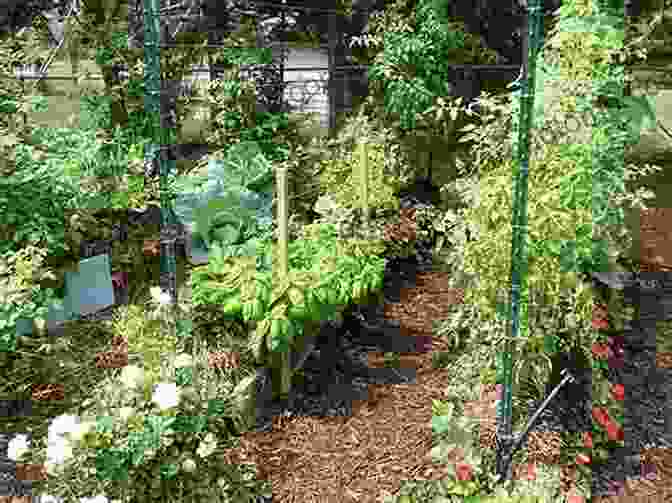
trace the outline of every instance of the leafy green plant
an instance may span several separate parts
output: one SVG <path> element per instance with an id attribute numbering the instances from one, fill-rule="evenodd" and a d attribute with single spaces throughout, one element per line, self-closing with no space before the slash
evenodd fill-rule
<path id="1" fill-rule="evenodd" d="M 247 249 L 256 255 L 254 248 L 258 242 L 271 236 L 273 224 L 272 208 L 273 173 L 270 163 L 261 152 L 259 146 L 252 142 L 238 144 L 231 148 L 226 158 L 221 161 L 210 160 L 206 174 L 188 175 L 177 179 L 173 189 L 176 193 L 175 208 L 176 215 L 186 225 L 210 248 L 217 242 L 227 254 L 235 255 L 241 251 L 237 246 L 252 242 Z"/>
<path id="2" fill-rule="evenodd" d="M 212 145 L 221 145 L 226 151 L 230 146 L 240 142 L 256 143 L 265 157 L 270 161 L 279 162 L 287 161 L 293 145 L 300 144 L 299 124 L 291 120 L 286 112 L 274 113 L 259 110 L 257 104 L 257 95 L 254 82 L 238 79 L 240 65 L 255 62 L 269 61 L 270 54 L 267 49 L 261 48 L 228 47 L 224 49 L 222 56 L 229 70 L 228 78 L 215 80 L 211 86 L 205 102 L 216 112 L 211 118 L 212 126 L 205 140 Z"/>
<path id="3" fill-rule="evenodd" d="M 430 108 L 436 97 L 449 96 L 447 67 L 443 64 L 448 56 L 451 61 L 458 61 L 466 63 L 475 63 L 479 60 L 494 61 L 494 54 L 478 44 L 475 38 L 467 37 L 465 27 L 447 17 L 446 3 L 428 0 L 419 2 L 416 6 L 413 16 L 403 28 L 392 29 L 388 26 L 378 25 L 378 32 L 374 29 L 372 35 L 379 35 L 384 41 L 383 50 L 376 56 L 369 75 L 373 82 L 379 81 L 384 88 L 386 111 L 398 115 L 402 129 L 412 129 L 416 124 L 416 114 L 423 112 Z M 465 42 L 473 44 L 473 50 L 466 50 Z"/>
<path id="4" fill-rule="evenodd" d="M 337 204 L 347 209 L 361 208 L 361 202 L 359 198 L 359 191 L 361 172 L 361 155 L 357 148 L 352 150 L 345 158 L 322 162 L 324 170 L 320 176 L 320 183 L 323 193 L 332 196 Z M 385 146 L 380 144 L 372 143 L 365 146 L 368 158 L 369 176 L 369 209 L 395 210 L 399 208 L 397 199 L 394 194 L 399 187 L 398 181 L 386 174 L 385 167 Z"/>
<path id="5" fill-rule="evenodd" d="M 3 301 L 0 305 L 0 352 L 13 352 L 16 348 L 16 338 L 17 322 L 20 319 L 45 321 L 50 302 L 56 300 L 53 288 L 42 288 L 39 283 L 45 279 L 56 279 L 52 270 L 46 267 L 45 261 L 47 250 L 32 246 L 28 246 L 16 252 L 5 254 L 0 261 L 0 291 Z"/>
<path id="6" fill-rule="evenodd" d="M 599 74 L 598 85 L 589 89 L 566 80 L 567 62 L 574 59 L 562 54 L 567 48 L 601 56 L 614 53 L 619 47 L 615 39 L 595 25 L 594 44 L 576 41 L 578 32 L 565 33 L 558 27 L 544 50 L 545 89 L 540 89 L 540 97 L 558 87 L 566 92 L 560 102 L 542 99 L 536 112 L 538 126 L 542 126 L 544 115 L 569 117 L 572 108 L 592 119 L 584 128 L 592 132 L 585 143 L 562 145 L 546 144 L 533 128 L 529 182 L 529 198 L 528 292 L 522 294 L 545 292 L 559 305 L 563 299 L 571 301 L 573 313 L 581 319 L 583 328 L 574 332 L 577 337 L 589 332 L 592 300 L 587 289 L 577 288 L 576 273 L 603 270 L 620 270 L 615 258 L 629 250 L 631 238 L 622 222 L 622 208 L 610 202 L 614 193 L 624 194 L 623 174 L 641 171 L 637 165 L 622 169 L 623 148 L 635 139 L 625 126 L 626 116 L 619 110 L 596 109 L 593 103 L 594 93 L 608 82 L 619 84 L 619 73 Z M 478 165 L 480 191 L 478 205 L 464 210 L 463 215 L 469 224 L 478 228 L 477 239 L 464 245 L 464 271 L 479 275 L 479 288 L 467 290 L 465 303 L 475 302 L 494 315 L 497 293 L 493 283 L 500 280 L 500 288 L 509 289 L 504 284 L 510 273 L 510 251 L 511 173 L 515 175 L 517 168 L 513 162 L 512 137 L 506 133 L 509 118 L 517 118 L 517 104 L 514 100 L 509 111 L 504 107 L 494 106 L 503 114 L 490 116 L 483 128 L 472 126 L 464 129 L 471 131 L 464 139 L 476 141 L 474 149 L 484 154 Z M 543 336 L 543 330 L 559 326 L 552 318 L 564 318 L 566 313 L 557 312 L 546 317 L 537 337 Z M 527 302 L 523 302 L 523 328 L 527 329 Z M 639 200 L 641 195 L 625 194 L 623 200 Z M 537 342 L 530 341 L 529 350 L 543 347 Z M 573 96 L 572 104 L 568 106 L 567 93 Z M 481 104 L 487 109 L 491 108 L 484 99 Z M 582 71 L 588 71 L 591 65 L 584 66 Z"/>
<path id="7" fill-rule="evenodd" d="M 285 282 L 272 281 L 273 264 L 277 264 L 276 249 L 268 242 L 259 251 L 271 266 L 266 270 L 257 270 L 255 257 L 228 257 L 216 250 L 207 266 L 194 269 L 191 279 L 193 305 L 213 304 L 221 306 L 224 312 L 247 323 L 255 321 L 254 334 L 250 340 L 250 348 L 258 363 L 262 363 L 269 353 L 284 349 L 296 338 L 302 336 L 304 323 L 334 318 L 337 306 L 364 299 L 368 294 L 381 288 L 384 260 L 374 255 L 347 256 L 339 252 L 338 242 L 334 227 L 327 225 L 311 225 L 305 238 L 289 243 L 289 276 Z"/>
<path id="8" fill-rule="evenodd" d="M 128 341 L 129 354 L 141 356 L 144 367 L 152 378 L 158 380 L 161 370 L 162 356 L 175 352 L 176 338 L 168 335 L 161 328 L 160 321 L 149 319 L 143 307 L 135 305 L 122 306 L 114 312 L 114 319 L 110 321 L 113 334 Z"/>
<path id="9" fill-rule="evenodd" d="M 0 255 L 9 251 L 16 251 L 26 244 L 46 244 L 49 249 L 57 253 L 64 250 L 64 225 L 62 216 L 66 209 L 82 200 L 78 187 L 69 180 L 65 179 L 55 166 L 55 161 L 40 162 L 35 148 L 29 145 L 16 145 L 16 169 L 1 179 L 0 211 L 3 215 L 3 232 L 7 233 L 0 246 Z"/>

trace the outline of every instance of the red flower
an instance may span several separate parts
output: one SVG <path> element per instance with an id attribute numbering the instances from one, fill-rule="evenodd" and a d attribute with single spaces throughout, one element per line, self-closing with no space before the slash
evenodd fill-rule
<path id="1" fill-rule="evenodd" d="M 527 479 L 531 481 L 536 479 L 536 465 L 533 463 L 528 463 L 527 468 Z"/>
<path id="2" fill-rule="evenodd" d="M 578 454 L 576 457 L 576 462 L 577 464 L 586 465 L 590 463 L 591 461 L 590 457 L 584 454 Z"/>
<path id="3" fill-rule="evenodd" d="M 456 463 L 456 473 L 458 481 L 468 481 L 472 479 L 473 473 L 472 467 L 466 463 Z"/>
<path id="4" fill-rule="evenodd" d="M 593 449 L 593 443 L 592 434 L 589 432 L 585 432 L 583 438 L 584 446 L 589 449 Z"/>
<path id="5" fill-rule="evenodd" d="M 622 441 L 624 437 L 623 429 L 619 425 L 612 421 L 611 420 L 605 427 L 607 431 L 607 435 L 610 440 L 615 441 Z"/>
<path id="6" fill-rule="evenodd" d="M 591 348 L 591 350 L 594 356 L 599 359 L 606 359 L 613 355 L 612 354 L 610 348 L 605 344 L 594 343 Z"/>
<path id="7" fill-rule="evenodd" d="M 607 329 L 609 325 L 607 318 L 608 312 L 606 306 L 602 304 L 595 304 L 593 308 L 593 312 L 592 325 L 594 329 L 598 330 L 603 329 Z"/>
<path id="8" fill-rule="evenodd" d="M 621 384 L 615 384 L 612 388 L 612 395 L 615 400 L 619 401 L 623 401 L 624 399 L 624 386 Z"/>
<path id="9" fill-rule="evenodd" d="M 603 319 L 593 318 L 592 321 L 592 327 L 596 330 L 604 330 L 609 328 L 609 324 L 607 320 Z"/>
<path id="10" fill-rule="evenodd" d="M 606 408 L 596 407 L 592 409 L 592 416 L 595 421 L 601 426 L 605 428 L 611 421 L 611 419 Z"/>
<path id="11" fill-rule="evenodd" d="M 585 497 L 584 497 L 580 495 L 568 495 L 567 498 L 567 503 L 584 503 L 586 502 Z"/>

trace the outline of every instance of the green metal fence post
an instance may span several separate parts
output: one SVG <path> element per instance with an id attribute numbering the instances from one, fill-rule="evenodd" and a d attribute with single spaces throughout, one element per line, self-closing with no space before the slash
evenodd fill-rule
<path id="1" fill-rule="evenodd" d="M 171 170 L 172 160 L 168 159 L 168 146 L 172 140 L 170 128 L 165 117 L 161 112 L 161 93 L 160 44 L 160 20 L 159 15 L 160 0 L 144 0 L 144 27 L 145 31 L 144 48 L 145 73 L 144 77 L 146 90 L 145 101 L 145 109 L 152 120 L 153 138 L 153 144 L 150 148 L 153 163 L 157 161 L 156 156 L 158 151 L 159 158 L 161 217 L 161 274 L 163 278 L 168 278 L 168 288 L 173 306 L 177 301 L 175 244 L 176 234 L 174 230 L 175 220 L 168 192 L 168 177 Z"/>
<path id="2" fill-rule="evenodd" d="M 510 308 L 506 320 L 510 333 L 505 342 L 506 347 L 501 356 L 501 376 L 503 380 L 497 410 L 497 471 L 501 478 L 511 481 L 512 469 L 510 461 L 514 439 L 512 433 L 512 361 L 513 341 L 518 334 L 520 326 L 520 296 L 525 287 L 527 259 L 525 246 L 526 238 L 529 152 L 530 132 L 534 101 L 536 60 L 543 35 L 543 3 L 539 0 L 531 0 L 531 4 L 527 6 L 529 50 L 523 56 L 523 69 L 520 96 L 520 117 L 518 125 L 518 136 L 517 153 L 519 161 L 519 173 L 514 173 L 512 229 L 511 290 Z"/>

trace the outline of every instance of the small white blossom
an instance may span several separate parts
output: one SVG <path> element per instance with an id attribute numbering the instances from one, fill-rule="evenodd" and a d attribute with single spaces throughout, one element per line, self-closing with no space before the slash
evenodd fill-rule
<path id="1" fill-rule="evenodd" d="M 179 399 L 177 385 L 174 383 L 160 383 L 155 386 L 155 390 L 152 397 L 152 401 L 158 405 L 161 410 L 167 409 L 172 407 L 176 407 L 179 403 Z"/>
<path id="2" fill-rule="evenodd" d="M 69 433 L 74 430 L 77 425 L 79 421 L 77 417 L 72 415 L 62 415 L 56 417 L 52 422 L 49 428 L 49 439 L 54 438 Z"/>
<path id="3" fill-rule="evenodd" d="M 30 443 L 27 436 L 20 433 L 11 439 L 8 445 L 8 457 L 13 460 L 16 461 L 26 452 L 30 449 Z"/>
<path id="4" fill-rule="evenodd" d="M 56 439 L 52 439 L 48 441 L 47 450 L 47 465 L 53 464 L 58 465 L 62 464 L 73 456 L 72 446 L 68 440 L 63 437 Z"/>
<path id="5" fill-rule="evenodd" d="M 92 498 L 80 498 L 80 503 L 108 503 L 108 499 L 104 496 L 103 495 L 99 495 Z"/>
<path id="6" fill-rule="evenodd" d="M 163 290 L 159 287 L 150 287 L 150 293 L 154 301 L 155 302 L 163 306 L 170 305 L 171 301 L 171 297 L 169 293 Z"/>

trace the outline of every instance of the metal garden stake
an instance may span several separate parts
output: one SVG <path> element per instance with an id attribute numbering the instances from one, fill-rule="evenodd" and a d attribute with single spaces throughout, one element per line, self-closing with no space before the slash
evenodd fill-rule
<path id="1" fill-rule="evenodd" d="M 530 132 L 534 101 L 536 61 L 543 34 L 543 13 L 541 0 L 530 0 L 531 4 L 527 6 L 528 34 L 529 48 L 523 56 L 523 64 L 520 95 L 520 113 L 517 150 L 519 162 L 519 170 L 514 178 L 513 193 L 511 283 L 511 300 L 507 319 L 507 329 L 510 325 L 510 336 L 505 340 L 506 347 L 501 356 L 501 375 L 503 381 L 497 408 L 497 470 L 501 480 L 505 479 L 510 480 L 512 475 L 510 463 L 514 438 L 512 434 L 512 413 L 511 409 L 512 391 L 512 342 L 518 334 L 520 321 L 520 294 L 524 287 L 527 257 L 525 252 L 527 217 L 528 176 Z"/>
<path id="2" fill-rule="evenodd" d="M 167 149 L 171 140 L 170 128 L 161 111 L 160 36 L 159 0 L 144 0 L 144 27 L 145 31 L 144 48 L 145 73 L 144 77 L 146 90 L 145 101 L 145 109 L 152 120 L 153 138 L 153 147 L 150 154 L 153 161 L 158 151 L 160 156 L 159 160 L 161 212 L 161 272 L 163 277 L 168 279 L 171 302 L 174 306 L 177 299 L 176 283 L 175 232 L 165 232 L 176 223 L 171 208 L 171 203 L 168 192 L 168 178 L 171 168 L 172 161 L 167 158 Z"/>

